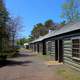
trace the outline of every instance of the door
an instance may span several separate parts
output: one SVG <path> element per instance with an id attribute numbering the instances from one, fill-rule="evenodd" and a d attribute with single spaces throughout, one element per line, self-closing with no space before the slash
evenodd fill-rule
<path id="1" fill-rule="evenodd" d="M 61 62 L 63 62 L 63 40 L 55 40 L 55 60 Z"/>

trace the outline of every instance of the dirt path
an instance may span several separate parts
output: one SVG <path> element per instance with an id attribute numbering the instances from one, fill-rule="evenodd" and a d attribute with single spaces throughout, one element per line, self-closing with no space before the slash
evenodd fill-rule
<path id="1" fill-rule="evenodd" d="M 0 80 L 64 80 L 62 78 L 58 76 L 54 73 L 54 69 L 51 69 L 49 66 L 45 65 L 44 61 L 43 61 L 37 57 L 37 56 L 32 54 L 31 52 L 23 51 L 22 51 L 20 56 L 17 58 L 11 59 L 11 61 L 9 61 L 7 65 L 0 68 Z"/>

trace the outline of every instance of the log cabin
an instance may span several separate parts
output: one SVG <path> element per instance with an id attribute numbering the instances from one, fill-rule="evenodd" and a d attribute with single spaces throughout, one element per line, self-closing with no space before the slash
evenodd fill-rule
<path id="1" fill-rule="evenodd" d="M 44 55 L 49 54 L 53 54 L 56 61 L 63 62 L 63 63 L 68 65 L 74 68 L 79 71 L 80 71 L 80 22 L 74 22 L 76 23 L 71 23 L 67 24 L 63 27 L 50 33 L 49 33 L 46 35 L 35 40 L 30 43 L 30 45 L 34 46 L 32 48 L 32 49 L 34 52 L 41 53 Z"/>

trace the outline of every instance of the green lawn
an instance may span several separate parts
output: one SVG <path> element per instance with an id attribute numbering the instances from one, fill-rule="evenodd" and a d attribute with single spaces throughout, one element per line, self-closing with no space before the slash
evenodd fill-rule
<path id="1" fill-rule="evenodd" d="M 73 69 L 66 67 L 68 68 L 60 68 L 57 70 L 57 74 L 61 76 L 66 80 L 80 80 L 80 73 L 76 71 L 72 70 Z"/>

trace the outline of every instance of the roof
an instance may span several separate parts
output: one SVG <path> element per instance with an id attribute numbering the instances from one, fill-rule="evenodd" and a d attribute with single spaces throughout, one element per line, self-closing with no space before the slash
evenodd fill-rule
<path id="1" fill-rule="evenodd" d="M 59 29 L 49 33 L 47 35 L 40 37 L 37 39 L 31 42 L 32 43 L 38 42 L 43 40 L 47 38 L 53 37 L 61 34 L 67 33 L 72 31 L 79 30 L 80 28 L 80 22 L 76 22 L 78 23 L 71 23 L 67 24 L 63 27 Z"/>

